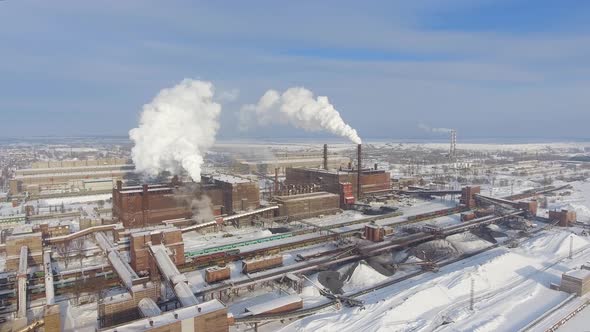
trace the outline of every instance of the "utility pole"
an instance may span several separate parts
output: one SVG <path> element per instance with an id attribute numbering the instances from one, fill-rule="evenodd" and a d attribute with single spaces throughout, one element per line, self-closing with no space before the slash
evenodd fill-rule
<path id="1" fill-rule="evenodd" d="M 570 261 L 573 257 L 573 235 L 570 235 L 570 241 L 569 256 Z"/>
<path id="2" fill-rule="evenodd" d="M 453 129 L 451 130 L 450 131 L 450 149 L 449 154 L 450 160 L 453 164 L 456 160 L 456 131 L 457 130 Z"/>
<path id="3" fill-rule="evenodd" d="M 475 281 L 472 275 L 470 282 L 471 282 L 470 293 L 470 310 L 473 311 L 474 309 L 474 291 Z"/>

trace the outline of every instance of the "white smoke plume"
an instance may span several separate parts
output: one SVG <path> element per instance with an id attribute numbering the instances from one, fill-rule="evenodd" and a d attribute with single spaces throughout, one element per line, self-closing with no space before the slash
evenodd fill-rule
<path id="1" fill-rule="evenodd" d="M 174 87 L 161 90 L 155 98 L 150 103 L 143 106 L 138 128 L 132 129 L 129 133 L 131 139 L 135 144 L 132 150 L 132 158 L 137 171 L 153 176 L 164 170 L 177 175 L 181 169 L 185 169 L 194 181 L 199 182 L 205 153 L 214 143 L 216 133 L 219 127 L 218 117 L 221 111 L 221 105 L 213 101 L 214 89 L 212 82 L 185 79 Z"/>
<path id="2" fill-rule="evenodd" d="M 174 193 L 173 197 L 180 203 L 185 206 L 190 207 L 192 214 L 192 218 L 196 223 L 200 223 L 212 221 L 215 219 L 214 212 L 212 209 L 212 202 L 210 197 L 206 194 L 204 194 L 199 184 L 195 183 L 183 183 L 181 186 L 174 188 Z"/>
<path id="3" fill-rule="evenodd" d="M 253 105 L 245 105 L 241 110 L 240 117 L 242 129 L 247 129 L 253 119 L 259 125 L 266 125 L 277 122 L 280 123 L 288 123 L 296 127 L 309 131 L 326 131 L 344 137 L 357 144 L 361 144 L 361 140 L 356 131 L 343 121 L 339 113 L 329 101 L 327 96 L 318 96 L 315 100 L 313 92 L 302 87 L 295 87 L 287 90 L 281 94 L 275 90 L 269 90 L 262 96 L 257 104 Z"/>
<path id="4" fill-rule="evenodd" d="M 453 130 L 452 129 L 446 128 L 433 128 L 425 124 L 421 123 L 418 126 L 420 129 L 428 132 L 437 133 L 449 133 Z"/>
<path id="5" fill-rule="evenodd" d="M 215 217 L 213 211 L 211 208 L 212 203 L 208 195 L 203 195 L 199 198 L 191 201 L 191 208 L 193 215 L 192 219 L 198 223 L 202 223 L 212 221 L 216 218 Z"/>

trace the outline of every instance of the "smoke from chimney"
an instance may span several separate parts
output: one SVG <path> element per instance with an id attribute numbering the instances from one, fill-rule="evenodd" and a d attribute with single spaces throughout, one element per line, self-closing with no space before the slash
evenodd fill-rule
<path id="1" fill-rule="evenodd" d="M 206 152 L 214 143 L 216 133 L 219 127 L 218 117 L 221 111 L 221 105 L 213 101 L 214 91 L 213 83 L 209 82 L 189 79 L 185 79 L 174 87 L 161 90 L 151 103 L 144 105 L 140 118 L 139 127 L 132 129 L 129 133 L 131 139 L 135 144 L 132 150 L 132 158 L 137 170 L 150 176 L 155 176 L 160 172 L 165 170 L 177 175 L 182 168 L 187 171 L 191 178 L 196 182 L 200 181 L 201 169 Z"/>
<path id="2" fill-rule="evenodd" d="M 262 126 L 274 123 L 287 123 L 295 127 L 310 131 L 326 131 L 330 133 L 344 137 L 356 144 L 360 144 L 361 140 L 355 129 L 354 129 L 344 122 L 339 113 L 329 101 L 327 96 L 319 96 L 315 99 L 313 92 L 302 87 L 295 87 L 287 90 L 281 94 L 275 90 L 269 90 L 262 96 L 257 104 L 246 105 L 241 109 L 240 116 L 240 125 L 242 129 L 248 129 L 252 121 Z"/>

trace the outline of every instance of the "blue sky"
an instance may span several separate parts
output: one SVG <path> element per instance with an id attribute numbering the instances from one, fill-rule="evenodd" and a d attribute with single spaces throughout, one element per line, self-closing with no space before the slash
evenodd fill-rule
<path id="1" fill-rule="evenodd" d="M 138 1 L 132 0 L 78 1 L 53 1 L 0 0 L 0 136 L 24 135 L 124 135 L 136 125 L 142 105 L 149 102 L 160 89 L 173 85 L 186 77 L 213 81 L 218 92 L 239 90 L 238 99 L 224 103 L 219 136 L 223 138 L 252 137 L 306 137 L 308 133 L 285 127 L 261 128 L 252 132 L 239 132 L 236 113 L 243 104 L 255 103 L 266 90 L 303 86 L 320 95 L 327 95 L 346 121 L 365 138 L 438 138 L 441 134 L 426 133 L 418 128 L 419 122 L 434 127 L 457 128 L 460 137 L 589 138 L 590 100 L 590 1 L 449 0 L 399 1 Z"/>

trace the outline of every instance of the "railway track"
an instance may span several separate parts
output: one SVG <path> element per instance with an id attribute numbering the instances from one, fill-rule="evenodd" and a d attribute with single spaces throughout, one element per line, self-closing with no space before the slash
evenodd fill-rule
<path id="1" fill-rule="evenodd" d="M 348 227 L 400 216 L 401 215 L 397 213 L 376 216 L 323 226 L 320 226 L 322 230 L 329 234 L 320 234 L 323 232 L 317 232 L 318 228 L 312 227 L 308 227 L 304 229 L 275 235 L 258 239 L 243 241 L 201 249 L 197 251 L 186 251 L 185 256 L 190 261 L 180 268 L 181 271 L 190 271 L 196 268 L 203 268 L 212 265 L 225 263 L 237 260 L 250 258 L 271 253 L 278 253 L 283 251 L 305 246 L 332 241 L 352 236 L 362 230 L 358 227 L 350 229 L 345 229 Z M 460 206 L 444 209 L 416 215 L 410 216 L 403 220 L 397 220 L 389 222 L 379 223 L 383 226 L 395 226 L 397 227 L 432 219 L 468 211 L 470 209 Z M 247 251 L 241 248 L 260 244 L 266 243 L 270 244 L 261 248 L 251 249 Z M 313 234 L 315 231 L 319 235 L 299 240 L 295 237 L 304 235 Z M 283 240 L 281 244 L 278 240 Z"/>
<path id="2" fill-rule="evenodd" d="M 228 283 L 223 283 L 208 288 L 196 293 L 195 296 L 200 297 L 204 297 L 211 293 L 223 291 L 234 288 L 242 288 L 262 282 L 278 279 L 287 273 L 300 273 L 313 271 L 326 268 L 333 265 L 352 261 L 361 260 L 373 256 L 387 250 L 403 249 L 410 246 L 430 241 L 438 238 L 460 233 L 495 222 L 500 221 L 511 216 L 523 213 L 523 211 L 518 211 L 507 215 L 498 217 L 485 217 L 467 222 L 463 224 L 442 229 L 442 233 L 426 233 L 422 232 L 380 243 L 359 248 L 359 252 L 351 251 L 348 255 L 335 259 L 332 257 L 326 257 L 314 260 L 297 263 L 287 267 L 276 269 L 268 273 L 262 273 L 258 275 L 251 275 L 241 280 L 235 280 Z"/>
<path id="3" fill-rule="evenodd" d="M 291 319 L 299 319 L 322 311 L 336 305 L 337 301 L 332 300 L 325 303 L 301 310 L 286 313 L 268 314 L 255 316 L 241 317 L 235 317 L 235 323 L 250 324 L 284 320 Z M 375 286 L 350 294 L 346 295 L 347 297 L 356 298 L 401 282 L 424 274 L 430 271 L 417 271 L 379 284 Z M 465 254 L 457 258 L 440 263 L 439 266 L 443 267 L 480 254 L 499 247 L 502 245 L 498 244 L 495 244 L 488 247 L 469 254 Z M 536 230 L 532 233 L 538 233 L 547 229 L 544 227 Z M 521 241 L 529 240 L 531 238 L 529 237 L 522 240 Z"/>
<path id="4" fill-rule="evenodd" d="M 306 309 L 286 313 L 270 314 L 245 317 L 235 317 L 235 323 L 257 323 L 290 319 L 297 319 L 305 317 L 336 305 L 337 301 L 334 300 Z M 368 294 L 377 290 L 385 288 L 401 282 L 424 274 L 430 271 L 418 271 L 405 275 L 366 289 L 345 296 L 355 298 Z M 470 257 L 480 254 L 484 252 L 498 247 L 500 245 L 496 244 L 489 247 L 470 254 L 466 254 L 458 258 L 441 263 L 438 265 L 441 267 L 449 265 Z"/>

